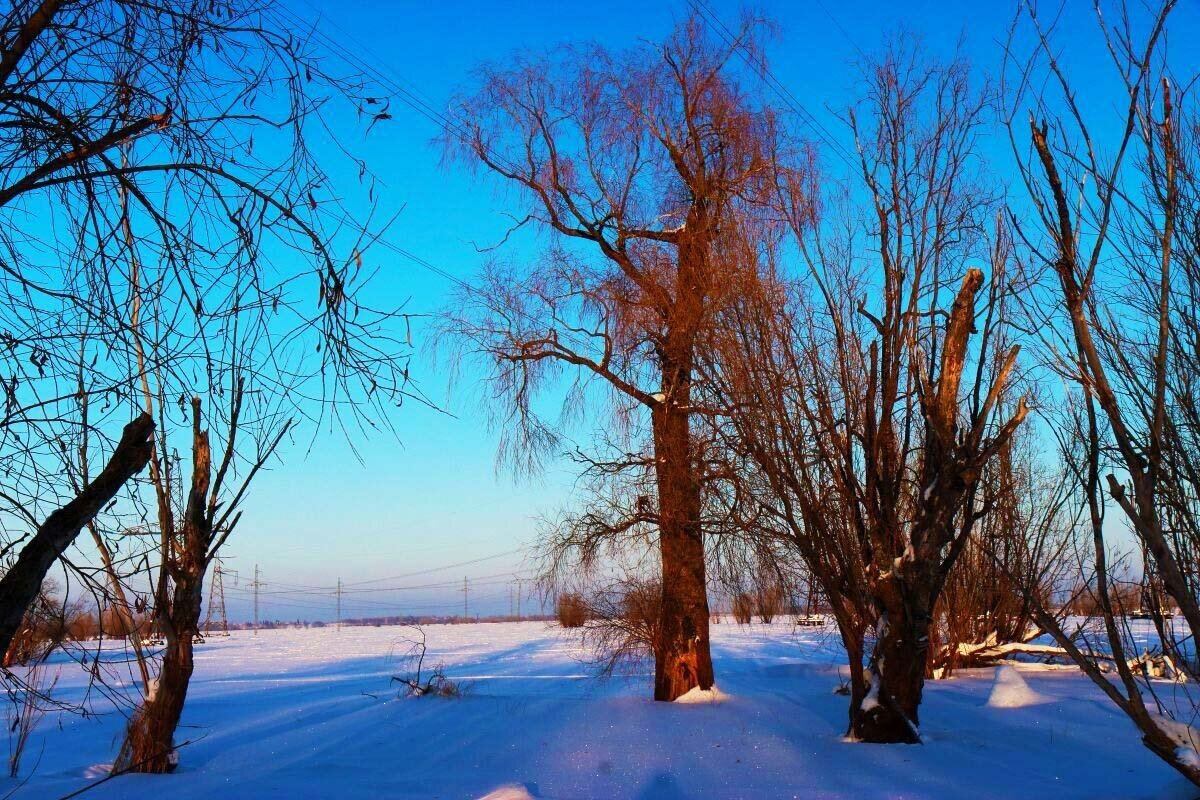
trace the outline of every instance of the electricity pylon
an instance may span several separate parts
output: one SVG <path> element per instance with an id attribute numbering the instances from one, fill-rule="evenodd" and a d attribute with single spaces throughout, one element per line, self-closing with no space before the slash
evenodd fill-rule
<path id="1" fill-rule="evenodd" d="M 221 562 L 217 558 L 210 583 L 210 592 L 207 612 L 204 624 L 205 636 L 220 635 L 225 636 L 229 635 L 223 586 L 223 571 Z M 214 619 L 219 626 L 219 632 L 214 635 L 213 630 Z"/>

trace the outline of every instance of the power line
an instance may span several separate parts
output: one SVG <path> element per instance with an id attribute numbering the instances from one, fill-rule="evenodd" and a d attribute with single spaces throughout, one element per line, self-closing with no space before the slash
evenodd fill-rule
<path id="1" fill-rule="evenodd" d="M 737 52 L 739 56 L 780 98 L 847 166 L 853 169 L 854 161 L 850 154 L 836 139 L 833 135 L 799 100 L 783 83 L 776 78 L 765 63 L 757 63 L 739 44 L 736 37 L 704 0 L 688 0 L 689 5 L 713 30 L 724 41 Z"/>
<path id="2" fill-rule="evenodd" d="M 346 614 L 347 607 L 368 613 L 372 610 L 387 610 L 394 613 L 424 610 L 450 610 L 454 604 L 445 601 L 414 603 L 398 599 L 368 599 L 351 596 L 355 594 L 377 595 L 381 593 L 450 588 L 460 584 L 456 580 L 392 586 L 371 586 L 374 582 L 439 571 L 485 562 L 524 551 L 524 547 L 496 554 L 389 577 L 348 583 L 339 576 L 335 584 L 329 587 L 313 586 L 308 588 L 266 590 L 259 565 L 255 564 L 255 579 L 240 587 L 234 587 L 229 591 L 253 601 L 255 630 L 261 625 L 262 602 L 266 597 L 273 606 L 312 612 L 322 612 L 330 607 L 319 598 L 335 598 L 335 622 L 340 625 Z M 473 589 L 476 603 L 486 603 L 504 597 L 499 593 L 478 593 L 479 588 L 504 586 L 511 605 L 515 586 L 516 607 L 520 609 L 524 582 L 533 578 L 522 577 L 522 573 L 502 572 L 473 577 L 465 576 L 462 581 L 464 617 L 469 615 Z M 296 586 L 301 585 L 273 581 L 272 586 Z"/>
<path id="3" fill-rule="evenodd" d="M 429 574 L 497 559 L 528 551 L 527 547 L 523 546 L 512 550 L 492 555 L 432 568 L 385 577 L 365 580 L 347 584 L 349 586 L 357 586 Z"/>
<path id="4" fill-rule="evenodd" d="M 823 0 L 815 0 L 816 4 L 825 14 L 835 26 L 846 40 L 864 59 L 867 58 L 867 54 L 857 43 L 851 36 L 847 30 L 826 6 Z"/>
<path id="5" fill-rule="evenodd" d="M 393 86 L 404 102 L 431 119 L 448 121 L 444 114 L 436 110 L 432 104 L 433 100 L 416 86 L 408 81 L 393 68 L 394 76 L 400 83 Z M 328 15 L 308 0 L 303 0 L 304 4 L 317 14 L 328 27 L 334 28 L 341 33 L 342 37 L 354 44 L 358 52 L 373 57 L 376 62 L 386 64 L 386 60 Z M 379 72 L 373 66 L 314 25 L 310 29 L 349 64 L 363 71 Z M 305 20 L 284 7 L 284 9 L 297 23 L 304 24 Z"/>
<path id="6" fill-rule="evenodd" d="M 387 67 L 394 77 L 386 76 L 375 63 L 387 66 L 388 62 L 355 36 L 339 26 L 320 10 L 307 3 L 319 16 L 341 31 L 344 38 L 354 44 L 355 50 L 351 50 L 339 41 L 287 8 L 277 8 L 276 12 L 288 16 L 286 21 L 305 28 L 331 52 L 352 68 L 375 79 L 381 87 L 392 92 L 398 100 L 439 127 L 450 130 L 463 140 L 469 142 L 464 126 L 433 107 L 432 101 L 393 67 Z M 370 55 L 376 63 L 366 61 L 359 53 Z"/>
<path id="7" fill-rule="evenodd" d="M 370 588 L 348 588 L 435 573 L 478 564 L 528 551 L 528 547 L 523 546 L 515 549 L 477 558 L 395 575 L 352 582 L 344 582 L 339 578 L 337 584 L 329 586 L 311 586 L 278 582 L 272 582 L 274 586 L 294 586 L 298 588 L 269 591 L 262 591 L 255 585 L 258 581 L 257 572 L 255 582 L 248 583 L 246 588 L 255 590 L 255 594 L 268 595 L 294 595 L 331 596 L 339 592 L 343 594 L 417 590 L 435 588 L 443 588 L 457 584 L 457 580 L 420 584 Z M 480 581 L 510 576 L 515 573 L 503 572 L 482 576 L 476 579 Z"/>
<path id="8" fill-rule="evenodd" d="M 451 611 L 461 608 L 461 601 L 446 600 L 416 603 L 408 602 L 393 602 L 374 600 L 349 599 L 343 601 L 342 614 L 343 621 L 350 615 L 354 613 L 371 614 L 387 616 L 405 616 L 411 612 L 438 611 Z M 272 600 L 264 606 L 264 610 L 280 607 L 316 613 L 328 613 L 330 606 L 326 603 L 289 599 L 287 600 Z M 472 598 L 478 603 L 501 599 L 504 595 L 497 593 L 476 595 Z"/>
<path id="9" fill-rule="evenodd" d="M 294 584 L 273 580 L 269 585 L 273 587 L 286 586 L 299 586 L 303 588 L 261 590 L 260 597 L 267 598 L 266 602 L 278 602 L 270 598 L 285 597 L 312 604 L 314 608 L 327 605 L 320 602 L 321 598 L 335 598 L 337 591 L 336 583 L 327 587 Z M 346 588 L 354 584 L 342 580 L 343 602 L 358 602 L 351 596 L 356 594 L 375 595 L 398 592 L 444 589 L 462 586 L 459 578 L 448 580 L 417 584 L 409 584 L 363 588 Z M 470 580 L 474 586 L 501 586 L 516 582 L 527 584 L 537 581 L 536 570 L 531 568 L 520 571 L 508 571 L 472 576 Z M 253 595 L 251 581 L 243 586 L 226 586 L 226 592 L 236 594 L 245 599 L 250 599 Z M 224 575 L 232 574 L 234 570 L 224 569 Z M 450 569 L 451 564 L 440 569 Z"/>
<path id="10" fill-rule="evenodd" d="M 414 591 L 454 587 L 458 585 L 458 579 L 432 583 L 352 589 L 344 588 L 350 584 L 342 583 L 341 595 L 364 594 L 375 594 L 391 592 Z M 264 596 L 305 596 L 314 598 L 335 596 L 339 591 L 337 586 L 329 587 L 314 587 L 310 589 L 276 590 L 260 592 Z M 504 584 L 513 573 L 505 572 L 481 576 L 474 579 L 480 585 Z M 506 580 L 490 580 L 502 577 Z M 273 581 L 272 586 L 281 585 Z"/>

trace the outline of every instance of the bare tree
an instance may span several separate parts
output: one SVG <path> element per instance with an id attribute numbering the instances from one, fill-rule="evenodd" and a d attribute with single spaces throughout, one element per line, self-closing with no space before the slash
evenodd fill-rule
<path id="1" fill-rule="evenodd" d="M 814 220 L 807 197 L 789 205 L 807 270 L 799 289 L 780 279 L 765 282 L 727 322 L 729 356 L 712 370 L 714 387 L 731 413 L 731 443 L 758 469 L 775 528 L 791 539 L 831 605 L 851 662 L 850 735 L 873 742 L 919 742 L 918 718 L 935 605 L 976 524 L 993 506 L 992 488 L 982 482 L 984 468 L 1005 446 L 1027 413 L 1023 400 L 1001 414 L 1000 402 L 1016 363 L 1017 349 L 1007 341 L 1007 319 L 1003 311 L 1009 248 L 1003 225 L 987 236 L 995 206 L 975 168 L 977 135 L 987 118 L 988 94 L 970 86 L 968 65 L 960 59 L 943 64 L 902 40 L 864 68 L 865 101 L 846 115 L 861 157 L 857 179 L 867 200 L 862 227 L 851 211 Z M 876 635 L 863 673 L 864 632 L 870 626 Z M 991 279 L 967 263 L 976 258 L 991 263 Z M 980 344 L 972 357 L 972 334 L 978 332 Z M 983 314 L 977 313 L 977 297 L 984 292 Z M 784 206 L 794 187 L 783 185 Z M 834 195 L 828 207 L 845 203 Z"/>
<path id="2" fill-rule="evenodd" d="M 1043 20 L 1035 3 L 1023 3 L 1015 31 L 1030 31 L 1033 46 L 1028 59 L 1009 47 L 1013 114 L 1009 127 L 1033 210 L 1025 229 L 1034 267 L 1045 275 L 1048 301 L 1041 306 L 1046 346 L 1054 365 L 1075 389 L 1070 398 L 1078 412 L 1061 434 L 1077 455 L 1075 475 L 1092 547 L 1094 597 L 1098 603 L 1107 653 L 1075 645 L 1068 633 L 1047 618 L 1045 625 L 1092 679 L 1135 723 L 1147 747 L 1192 781 L 1200 784 L 1200 736 L 1190 725 L 1198 708 L 1194 693 L 1182 686 L 1160 694 L 1143 659 L 1130 657 L 1131 642 L 1104 520 L 1111 505 L 1146 551 L 1150 596 L 1147 610 L 1162 651 L 1190 680 L 1198 677 L 1193 634 L 1200 629 L 1196 552 L 1198 525 L 1195 387 L 1200 368 L 1197 352 L 1195 211 L 1197 207 L 1197 115 L 1190 93 L 1194 72 L 1178 78 L 1168 51 L 1168 22 L 1177 3 L 1166 0 L 1136 9 L 1122 2 L 1096 5 L 1097 42 L 1110 56 L 1115 101 L 1095 113 L 1078 98 L 1075 81 L 1060 59 L 1056 23 Z M 1164 620 L 1164 609 L 1175 606 L 1187 624 L 1187 632 L 1178 632 Z M 1114 683 L 1101 667 L 1110 657 L 1119 677 Z"/>
<path id="3" fill-rule="evenodd" d="M 112 771 L 169 772 L 179 763 L 173 736 L 181 718 L 193 667 L 193 644 L 199 632 L 204 579 L 208 568 L 240 519 L 240 505 L 254 477 L 274 454 L 292 422 L 269 414 L 255 415 L 248 413 L 244 379 L 234 374 L 228 395 L 229 406 L 215 462 L 209 431 L 203 428 L 201 399 L 191 398 L 192 432 L 190 484 L 180 513 L 165 469 L 153 486 L 162 505 L 155 505 L 165 532 L 153 606 L 155 627 L 164 640 L 161 664 L 143 703 L 129 723 L 126 737 Z M 247 453 L 239 438 L 254 435 L 253 450 Z M 233 461 L 240 456 L 247 461 L 239 467 Z"/>
<path id="4" fill-rule="evenodd" d="M 184 706 L 205 571 L 235 527 L 249 486 L 295 424 L 327 420 L 338 425 L 386 423 L 385 411 L 409 397 L 407 320 L 395 308 L 373 309 L 362 294 L 372 270 L 364 264 L 372 236 L 346 215 L 330 177 L 309 148 L 309 134 L 327 130 L 333 112 L 380 118 L 358 83 L 326 73 L 318 54 L 271 0 L 132 2 L 17 2 L 0 25 L 0 211 L 6 223 L 0 231 L 0 370 L 6 402 L 0 425 L 0 455 L 15 465 L 0 477 L 0 501 L 30 523 L 62 496 L 76 496 L 29 541 L 31 571 L 21 559 L 0 583 L 28 592 L 86 524 L 101 558 L 99 567 L 69 566 L 136 637 L 139 618 L 148 612 L 168 644 L 154 664 L 133 642 L 147 696 L 131 722 L 115 771 L 168 771 L 176 761 L 173 736 Z M 91 480 L 113 419 L 141 411 L 116 448 L 112 463 Z M 132 588 L 134 555 L 156 565 L 149 597 Z M 0 621 L 21 618 L 20 597 L 0 593 Z M 149 462 L 148 486 L 125 483 Z M 6 529 L 10 548 L 31 533 Z M 361 183 L 371 181 L 364 165 L 353 159 Z M 191 453 L 191 469 L 176 462 L 180 450 Z M 220 440 L 209 444 L 210 425 Z"/>
<path id="5" fill-rule="evenodd" d="M 582 627 L 582 641 L 604 677 L 624 672 L 636 673 L 657 650 L 660 631 L 662 589 L 656 581 L 625 575 L 602 587 L 594 589 L 583 599 L 586 620 Z"/>
<path id="6" fill-rule="evenodd" d="M 535 412 L 534 398 L 569 373 L 565 416 L 575 420 L 584 400 L 605 403 L 613 413 L 614 432 L 627 431 L 626 456 L 608 460 L 604 469 L 645 471 L 652 487 L 627 515 L 610 518 L 602 527 L 617 536 L 637 526 L 653 527 L 663 594 L 655 658 L 655 699 L 671 700 L 695 687 L 712 686 L 704 533 L 701 522 L 704 499 L 702 452 L 694 427 L 699 409 L 692 394 L 696 360 L 713 331 L 718 311 L 736 297 L 757 268 L 754 254 L 770 228 L 769 202 L 779 164 L 791 157 L 771 111 L 755 104 L 738 83 L 731 66 L 742 53 L 757 57 L 758 22 L 746 19 L 732 45 L 714 45 L 697 19 L 685 21 L 665 42 L 620 55 L 592 46 L 564 48 L 549 58 L 518 58 L 514 67 L 482 69 L 479 91 L 462 101 L 462 129 L 447 134 L 446 144 L 454 156 L 487 170 L 518 190 L 522 222 L 552 234 L 554 245 L 538 265 L 529 269 L 491 268 L 447 320 L 447 329 L 489 366 L 497 419 L 508 425 L 501 455 L 530 467 L 561 441 L 558 431 Z"/>
<path id="7" fill-rule="evenodd" d="M 985 465 L 981 483 L 992 487 L 992 511 L 980 520 L 949 575 L 935 610 L 927 672 L 935 677 L 948 677 L 958 668 L 988 666 L 1023 651 L 1046 656 L 1050 654 L 1043 645 L 1028 646 L 1046 633 L 1036 621 L 1035 607 L 1055 610 L 1057 619 L 1071 613 L 1072 596 L 1061 602 L 1064 590 L 1069 593 L 1078 577 L 1073 548 L 1078 515 L 1069 473 L 1036 445 L 1049 433 L 1026 427 L 1000 449 L 996 458 Z"/>
<path id="8" fill-rule="evenodd" d="M 278 341 L 292 330 L 321 330 L 323 343 L 301 366 L 302 373 L 330 376 L 326 385 L 386 408 L 404 379 L 403 346 L 381 332 L 394 312 L 378 312 L 357 300 L 365 242 L 347 220 L 306 143 L 312 119 L 330 111 L 329 96 L 353 99 L 358 85 L 326 75 L 304 38 L 281 23 L 270 0 L 133 2 L 62 0 L 19 0 L 0 17 L 0 380 L 4 395 L 0 442 L 4 553 L 29 539 L 29 559 L 9 572 L 0 606 L 6 621 L 19 621 L 45 570 L 72 541 L 100 507 L 126 508 L 120 485 L 145 465 L 153 420 L 140 417 L 120 440 L 118 427 L 136 413 L 143 375 L 152 370 L 183 376 L 202 354 L 203 342 L 160 348 L 162 340 L 180 340 L 177 318 L 159 317 L 153 330 L 138 330 L 139 308 L 171 301 L 177 316 L 204 315 L 206 304 L 220 305 L 239 281 L 254 288 L 254 297 L 239 296 L 264 312 Z M 304 255 L 297 270 L 280 270 L 268 256 L 286 249 Z M 96 459 L 111 441 L 111 470 L 75 462 L 77 452 Z M 314 416 L 338 407 L 315 391 Z M 306 277 L 320 289 L 298 296 Z"/>

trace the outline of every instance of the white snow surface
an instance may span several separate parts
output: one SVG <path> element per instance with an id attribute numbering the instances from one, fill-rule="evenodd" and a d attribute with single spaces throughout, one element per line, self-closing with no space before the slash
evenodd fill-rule
<path id="1" fill-rule="evenodd" d="M 1031 688 L 1018 669 L 1012 665 L 1001 665 L 996 667 L 993 687 L 987 701 L 987 706 L 994 708 L 1021 708 L 1054 701 L 1053 699 Z"/>
<path id="2" fill-rule="evenodd" d="M 720 703 L 729 698 L 715 684 L 709 689 L 705 690 L 698 687 L 694 687 L 674 700 L 675 703 L 687 704 Z"/>
<path id="3" fill-rule="evenodd" d="M 488 793 L 480 800 L 535 800 L 534 796 L 530 794 L 527 788 L 522 785 L 506 785 Z"/>
<path id="4" fill-rule="evenodd" d="M 872 745 L 844 741 L 848 698 L 831 692 L 846 675 L 843 653 L 832 630 L 797 628 L 778 618 L 773 625 L 713 625 L 714 662 L 723 702 L 688 705 L 652 702 L 650 671 L 625 679 L 597 680 L 574 636 L 541 622 L 425 626 L 429 665 L 444 664 L 447 676 L 468 686 L 464 698 L 401 697 L 391 677 L 414 632 L 401 627 L 296 629 L 238 633 L 198 646 L 195 672 L 178 736 L 180 768 L 170 776 L 127 775 L 100 783 L 116 752 L 129 707 L 113 707 L 112 692 L 87 691 L 85 668 L 64 659 L 55 697 L 92 708 L 89 717 L 51 711 L 32 734 L 18 779 L 0 778 L 0 797 L 53 798 L 90 786 L 83 799 L 194 800 L 201 798 L 395 798 L 429 800 L 683 800 L 687 798 L 828 798 L 973 800 L 1012 798 L 1190 798 L 1188 784 L 1141 745 L 1136 730 L 1087 679 L 1074 671 L 1016 668 L 993 679 L 992 669 L 959 672 L 953 680 L 927 682 L 921 712 L 922 745 Z M 1014 675 L 1043 702 L 992 707 L 992 696 L 1016 694 Z M 127 664 L 108 665 L 121 679 L 130 698 L 137 686 Z"/>

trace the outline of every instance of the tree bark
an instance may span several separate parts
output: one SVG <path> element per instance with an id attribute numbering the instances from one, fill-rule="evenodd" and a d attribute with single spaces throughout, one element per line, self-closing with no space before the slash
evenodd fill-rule
<path id="1" fill-rule="evenodd" d="M 157 680 L 152 682 L 149 695 L 131 719 L 124 742 L 112 771 L 117 774 L 125 772 L 166 773 L 173 771 L 179 763 L 173 736 L 181 718 L 193 669 L 193 637 L 197 634 L 201 609 L 203 572 L 198 576 L 182 575 L 174 588 L 169 620 L 162 626 L 166 643 Z"/>
<path id="2" fill-rule="evenodd" d="M 919 709 L 922 697 L 928 648 L 932 604 L 925 586 L 913 586 L 894 574 L 879 582 L 876 591 L 876 601 L 880 609 L 876 632 L 876 640 L 869 663 L 870 687 L 863 701 L 851 706 L 851 735 L 861 741 L 875 743 L 919 743 Z"/>
<path id="3" fill-rule="evenodd" d="M 173 589 L 169 604 L 160 596 L 155 614 L 166 642 L 159 675 L 144 702 L 130 721 L 124 742 L 112 769 L 113 774 L 128 772 L 164 773 L 173 771 L 179 762 L 173 736 L 181 718 L 193 669 L 193 639 L 198 633 L 203 595 L 202 590 L 207 563 L 208 546 L 212 539 L 212 506 L 208 498 L 212 469 L 211 451 L 207 434 L 199 429 L 199 399 L 193 399 L 193 461 L 192 480 L 181 533 L 174 548 L 174 558 L 168 562 Z"/>
<path id="4" fill-rule="evenodd" d="M 919 743 L 919 711 L 929 653 L 932 613 L 950 569 L 962 551 L 955 538 L 960 529 L 967 535 L 978 518 L 961 519 L 976 512 L 968 501 L 979 481 L 981 466 L 1008 442 L 1027 412 L 1023 401 L 990 439 L 984 439 L 984 428 L 1011 369 L 1017 350 L 1010 350 L 997 371 L 982 408 L 970 429 L 960 432 L 962 378 L 974 316 L 974 300 L 984 281 L 980 269 L 968 269 L 949 314 L 936 386 L 921 398 L 925 429 L 921 468 L 921 489 L 914 520 L 906 526 L 895 517 L 895 482 L 883 496 L 874 546 L 877 555 L 871 587 L 877 613 L 877 636 L 869 666 L 872 684 L 864 701 L 852 710 L 852 735 L 863 741 L 881 743 Z M 890 438 L 890 418 L 886 413 L 881 417 L 880 436 Z M 903 470 L 893 467 L 885 471 L 894 481 L 901 478 Z M 897 453 L 889 443 L 880 452 Z M 890 556 L 902 548 L 899 557 Z"/>
<path id="5" fill-rule="evenodd" d="M 78 535 L 80 531 L 117 493 L 130 478 L 145 468 L 151 456 L 154 422 L 148 414 L 142 414 L 125 426 L 122 436 L 104 469 L 72 500 L 48 516 L 29 543 L 24 546 L 15 564 L 0 580 L 0 653 L 6 652 L 26 613 L 37 596 L 47 572 Z"/>
<path id="6" fill-rule="evenodd" d="M 669 397 L 653 409 L 652 422 L 655 447 L 662 577 L 661 615 L 655 652 L 655 700 L 670 701 L 696 687 L 707 690 L 713 686 L 714 678 L 709 643 L 709 615 L 704 544 L 700 523 L 701 505 L 701 487 L 694 474 L 688 413 L 673 398 Z"/>

